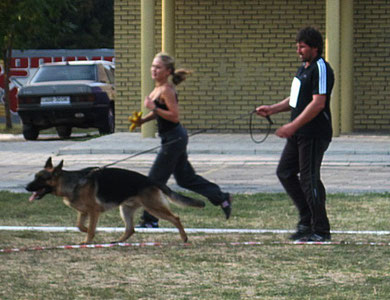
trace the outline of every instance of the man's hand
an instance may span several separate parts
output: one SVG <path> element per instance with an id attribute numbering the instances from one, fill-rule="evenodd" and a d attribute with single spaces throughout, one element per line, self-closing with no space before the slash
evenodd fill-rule
<path id="1" fill-rule="evenodd" d="M 267 117 L 267 116 L 271 115 L 271 110 L 270 106 L 266 105 L 262 105 L 262 106 L 256 108 L 256 114 L 263 117 Z"/>
<path id="2" fill-rule="evenodd" d="M 293 123 L 288 123 L 284 125 L 276 130 L 275 135 L 282 138 L 288 138 L 292 136 L 296 131 L 297 129 L 294 125 Z"/>

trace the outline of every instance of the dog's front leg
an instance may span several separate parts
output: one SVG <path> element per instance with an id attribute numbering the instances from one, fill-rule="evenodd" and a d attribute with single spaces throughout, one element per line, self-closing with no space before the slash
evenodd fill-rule
<path id="1" fill-rule="evenodd" d="M 96 211 L 91 211 L 88 213 L 89 217 L 89 222 L 87 234 L 87 237 L 84 243 L 87 244 L 91 243 L 95 235 L 97 223 L 98 223 L 99 215 L 100 213 Z"/>
<path id="2" fill-rule="evenodd" d="M 134 214 L 137 209 L 140 206 L 133 203 L 132 205 L 128 205 L 124 204 L 120 206 L 120 213 L 121 217 L 125 224 L 125 231 L 121 237 L 119 238 L 119 242 L 123 242 L 126 240 L 135 233 L 134 224 Z"/>
<path id="3" fill-rule="evenodd" d="M 85 226 L 85 222 L 88 215 L 87 214 L 87 213 L 82 212 L 78 211 L 77 224 L 77 226 L 81 232 L 88 232 L 88 228 Z"/>

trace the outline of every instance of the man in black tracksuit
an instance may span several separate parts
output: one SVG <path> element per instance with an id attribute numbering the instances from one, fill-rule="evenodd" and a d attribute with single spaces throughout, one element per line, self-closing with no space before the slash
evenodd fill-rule
<path id="1" fill-rule="evenodd" d="M 325 188 L 320 178 L 320 168 L 324 154 L 328 147 L 332 137 L 332 130 L 330 108 L 330 98 L 334 82 L 334 74 L 329 64 L 322 58 L 323 40 L 320 32 L 310 26 L 299 31 L 296 38 L 297 52 L 303 63 L 298 70 L 292 82 L 290 96 L 280 102 L 273 105 L 263 105 L 256 109 L 258 115 L 266 116 L 285 111 L 291 111 L 291 121 L 278 129 L 275 134 L 280 137 L 287 139 L 277 170 L 277 176 L 288 194 L 292 199 L 299 212 L 299 220 L 296 232 L 289 238 L 293 240 L 310 241 L 326 241 L 331 239 L 330 228 L 325 206 L 326 196 Z"/>

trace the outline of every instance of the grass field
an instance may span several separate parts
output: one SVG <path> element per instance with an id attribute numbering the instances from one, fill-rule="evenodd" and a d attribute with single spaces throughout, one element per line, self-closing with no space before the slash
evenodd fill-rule
<path id="1" fill-rule="evenodd" d="M 13 123 L 12 125 L 12 129 L 6 129 L 5 124 L 6 123 L 1 123 L 0 126 L 0 134 L 4 134 L 2 133 L 9 134 L 22 134 L 22 125 L 19 123 Z"/>
<path id="2" fill-rule="evenodd" d="M 125 247 L 116 247 L 104 249 L 45 250 L 0 254 L 0 299 L 388 299 L 390 294 L 390 270 L 389 266 L 390 246 L 348 245 L 300 245 L 282 244 L 287 238 L 287 234 L 189 234 L 190 245 L 183 245 L 177 233 L 162 234 L 136 233 L 128 242 L 161 242 L 163 246 Z M 180 216 L 186 228 L 294 229 L 297 218 L 295 209 L 285 194 L 257 194 L 253 195 L 236 195 L 231 220 L 225 221 L 221 209 L 208 204 L 204 210 L 182 208 L 172 205 L 173 210 Z M 334 194 L 328 196 L 328 213 L 333 230 L 389 230 L 390 194 L 377 194 L 355 195 Z M 28 194 L 16 194 L 0 191 L 0 225 L 31 226 L 75 226 L 76 214 L 62 203 L 61 199 L 50 196 L 34 203 L 28 203 Z M 85 234 L 76 232 L 58 233 L 0 231 L 0 248 L 68 245 L 78 243 L 83 240 Z M 333 241 L 362 242 L 390 242 L 390 236 L 338 234 L 332 234 Z M 104 214 L 98 226 L 121 227 L 122 223 L 117 209 Z M 114 240 L 118 234 L 97 232 L 95 243 L 104 243 Z M 249 241 L 265 243 L 261 245 L 247 245 L 241 243 Z M 160 227 L 172 227 L 169 223 L 162 221 Z M 236 246 L 232 242 L 242 242 Z"/>

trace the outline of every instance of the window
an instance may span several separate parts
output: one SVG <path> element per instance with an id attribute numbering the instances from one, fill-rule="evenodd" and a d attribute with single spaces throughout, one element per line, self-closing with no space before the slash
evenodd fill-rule
<path id="1" fill-rule="evenodd" d="M 81 80 L 96 80 L 96 66 L 92 65 L 87 65 L 83 66 L 79 65 L 60 65 L 58 66 L 45 66 L 41 67 L 33 78 L 32 83 L 40 82 L 53 81 L 60 81 Z"/>

